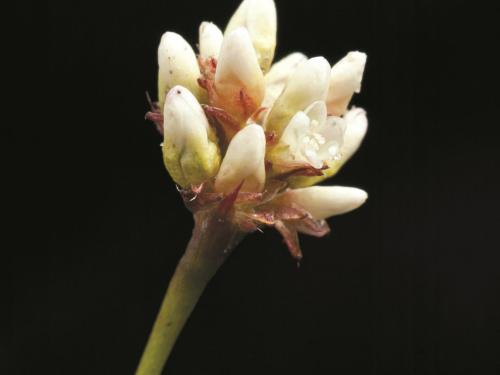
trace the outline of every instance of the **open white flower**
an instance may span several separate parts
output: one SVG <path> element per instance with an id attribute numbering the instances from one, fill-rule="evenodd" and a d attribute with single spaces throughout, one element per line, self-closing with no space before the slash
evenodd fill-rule
<path id="1" fill-rule="evenodd" d="M 367 131 L 367 119 L 364 109 L 349 107 L 353 94 L 360 91 L 366 56 L 360 52 L 351 52 L 332 67 L 324 57 L 309 58 L 298 52 L 289 55 L 272 65 L 276 43 L 277 21 L 274 0 L 244 0 L 231 18 L 223 35 L 219 28 L 210 22 L 203 22 L 199 29 L 199 57 L 180 35 L 168 32 L 163 35 L 158 51 L 158 104 L 152 103 L 146 118 L 153 120 L 164 137 L 163 155 L 166 168 L 176 183 L 186 206 L 193 213 L 195 225 L 192 237 L 173 277 L 136 375 L 160 375 L 177 337 L 206 285 L 244 235 L 270 226 L 279 231 L 293 258 L 300 262 L 302 256 L 298 233 L 321 237 L 330 232 L 326 218 L 354 210 L 365 202 L 367 195 L 362 189 L 336 186 L 311 186 L 335 174 L 358 149 Z M 304 23 L 296 26 L 304 29 Z"/>
<path id="2" fill-rule="evenodd" d="M 316 101 L 304 111 L 301 111 L 296 114 L 285 129 L 280 140 L 280 145 L 282 145 L 282 150 L 279 154 L 284 161 L 309 164 L 315 168 L 321 168 L 329 162 L 336 159 L 340 158 L 340 149 L 342 145 L 345 128 L 345 122 L 341 117 L 327 116 L 327 109 L 325 103 L 321 101 Z"/>
<path id="3" fill-rule="evenodd" d="M 324 170 L 321 176 L 305 177 L 299 177 L 293 178 L 290 182 L 293 187 L 300 187 L 311 186 L 335 175 L 355 153 L 360 146 L 366 134 L 368 127 L 368 122 L 365 111 L 361 108 L 354 107 L 345 114 L 342 118 L 343 125 L 342 127 L 344 130 L 340 150 L 336 157 L 326 162 L 328 168 Z"/>

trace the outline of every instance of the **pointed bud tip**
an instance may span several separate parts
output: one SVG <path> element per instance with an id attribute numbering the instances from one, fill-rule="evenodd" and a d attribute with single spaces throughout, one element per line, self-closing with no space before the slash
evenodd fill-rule
<path id="1" fill-rule="evenodd" d="M 164 48 L 169 44 L 177 44 L 177 43 L 181 44 L 185 41 L 183 37 L 179 34 L 174 32 L 168 31 L 161 35 L 159 48 Z"/>
<path id="2" fill-rule="evenodd" d="M 180 55 L 182 58 L 186 58 L 188 59 L 195 55 L 193 50 L 189 43 L 179 34 L 171 31 L 166 31 L 161 37 L 160 43 L 158 47 L 158 61 L 159 65 L 164 64 L 165 62 L 165 57 L 176 57 L 176 55 Z"/>
<path id="3" fill-rule="evenodd" d="M 225 40 L 228 43 L 245 43 L 251 45 L 251 40 L 250 35 L 247 28 L 242 26 L 240 26 L 233 30 L 229 33 L 226 35 Z"/>
<path id="4" fill-rule="evenodd" d="M 362 67 L 366 64 L 367 58 L 367 54 L 363 52 L 359 51 L 352 51 L 347 54 L 348 61 L 354 62 L 359 65 L 358 66 Z"/>
<path id="5" fill-rule="evenodd" d="M 201 106 L 197 99 L 194 95 L 189 89 L 185 87 L 180 85 L 176 85 L 171 89 L 168 92 L 165 99 L 164 111 L 169 108 L 173 103 L 177 103 L 181 102 L 186 104 L 190 106 L 192 110 L 193 110 L 199 113 L 203 113 Z"/>
<path id="6" fill-rule="evenodd" d="M 259 67 L 256 54 L 249 35 L 248 30 L 244 27 L 239 27 L 234 30 L 225 36 L 223 40 L 216 72 L 216 82 L 227 78 L 234 79 L 238 79 L 246 83 L 252 82 L 256 77 L 263 81 L 263 75 Z"/>
<path id="7" fill-rule="evenodd" d="M 350 194 L 353 204 L 354 208 L 353 209 L 360 207 L 362 205 L 367 201 L 368 197 L 368 193 L 364 190 L 357 188 L 349 187 Z"/>
<path id="8" fill-rule="evenodd" d="M 289 76 L 297 67 L 300 64 L 307 60 L 307 57 L 303 54 L 299 52 L 295 52 L 286 56 L 272 65 L 270 70 L 265 76 L 265 80 L 267 85 L 279 84 L 284 86 L 286 80 Z"/>
<path id="9" fill-rule="evenodd" d="M 329 63 L 325 58 L 321 56 L 317 56 L 309 59 L 299 64 L 297 68 L 294 72 L 291 77 L 295 75 L 304 76 L 310 79 L 315 79 L 317 84 L 321 86 L 325 86 L 325 90 L 326 92 L 329 82 L 331 67 Z M 311 84 L 311 82 L 308 83 Z"/>

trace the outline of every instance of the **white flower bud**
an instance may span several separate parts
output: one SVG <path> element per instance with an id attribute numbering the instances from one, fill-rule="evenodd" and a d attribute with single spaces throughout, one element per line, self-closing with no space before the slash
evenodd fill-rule
<path id="1" fill-rule="evenodd" d="M 327 163 L 329 168 L 323 171 L 323 176 L 315 177 L 298 177 L 290 181 L 291 186 L 298 187 L 311 186 L 335 175 L 341 168 L 353 155 L 357 150 L 361 144 L 366 134 L 368 126 L 368 122 L 365 111 L 361 108 L 355 108 L 355 107 L 350 110 L 341 118 L 333 116 L 329 116 L 328 119 L 341 120 L 343 124 L 343 141 L 340 148 L 339 157 L 332 160 Z"/>
<path id="2" fill-rule="evenodd" d="M 228 24 L 225 33 L 227 34 L 239 27 L 244 27 L 248 29 L 251 39 L 256 51 L 259 64 L 265 73 L 271 65 L 274 55 L 276 45 L 277 25 L 277 17 L 275 4 L 273 0 L 244 0 L 234 14 Z"/>
<path id="3" fill-rule="evenodd" d="M 243 128 L 234 136 L 229 145 L 216 178 L 215 185 L 216 191 L 228 194 L 232 192 L 240 183 L 244 182 L 241 190 L 249 192 L 260 192 L 264 189 L 266 175 L 265 170 L 265 161 L 266 141 L 263 129 L 260 125 L 252 124 Z"/>
<path id="4" fill-rule="evenodd" d="M 367 193 L 363 190 L 357 188 L 337 186 L 313 186 L 304 188 L 289 190 L 283 194 L 286 198 L 302 207 L 310 213 L 316 219 L 321 220 L 330 217 L 346 213 L 359 207 L 365 202 L 368 197 Z"/>
<path id="5" fill-rule="evenodd" d="M 307 58 L 304 54 L 296 52 L 287 56 L 273 64 L 269 72 L 265 75 L 266 91 L 265 97 L 261 106 L 268 108 L 272 106 L 283 90 L 289 76 L 297 67 L 301 63 L 307 60 Z"/>
<path id="6" fill-rule="evenodd" d="M 354 52 L 350 52 L 333 66 L 331 71 L 330 84 L 327 101 L 328 110 L 330 114 L 339 116 L 344 114 L 354 93 L 359 93 L 361 89 L 361 84 L 367 57 L 365 53 L 356 51 Z"/>
<path id="7" fill-rule="evenodd" d="M 307 57 L 303 54 L 299 52 L 295 52 L 290 54 L 273 64 L 270 70 L 265 76 L 265 80 L 266 84 L 285 84 L 290 74 L 296 69 L 298 65 L 306 61 L 307 61 Z"/>
<path id="8" fill-rule="evenodd" d="M 284 129 L 294 115 L 299 111 L 303 111 L 315 101 L 325 101 L 328 90 L 330 66 L 325 58 L 321 57 L 315 57 L 299 64 L 298 66 L 288 78 L 287 83 L 282 93 L 276 101 L 266 119 L 265 126 L 266 130 L 274 131 L 279 138 Z"/>
<path id="9" fill-rule="evenodd" d="M 206 58 L 213 57 L 217 58 L 219 55 L 223 40 L 223 36 L 222 32 L 215 24 L 208 22 L 202 22 L 199 29 L 199 50 L 201 58 Z"/>
<path id="10" fill-rule="evenodd" d="M 176 86 L 169 91 L 166 98 L 163 112 L 164 118 L 164 132 L 163 153 L 165 165 L 175 182 L 184 188 L 194 185 L 199 185 L 216 174 L 220 163 L 220 153 L 215 133 L 210 126 L 202 108 L 197 100 L 189 90 L 181 86 Z"/>
<path id="11" fill-rule="evenodd" d="M 215 77 L 215 90 L 217 95 L 214 99 L 214 105 L 224 109 L 238 121 L 243 122 L 260 106 L 265 92 L 265 87 L 263 74 L 259 66 L 248 32 L 245 28 L 239 28 L 225 36 L 219 56 Z"/>
<path id="12" fill-rule="evenodd" d="M 159 67 L 158 80 L 158 97 L 159 107 L 163 108 L 166 94 L 176 85 L 180 85 L 190 90 L 200 101 L 204 96 L 206 94 L 198 84 L 197 80 L 200 76 L 200 72 L 198 62 L 195 53 L 189 44 L 178 34 L 171 32 L 167 32 L 162 36 L 158 51 L 158 63 Z"/>

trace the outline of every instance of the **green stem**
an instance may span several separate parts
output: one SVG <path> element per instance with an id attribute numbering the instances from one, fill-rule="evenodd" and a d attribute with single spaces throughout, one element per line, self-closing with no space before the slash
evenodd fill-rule
<path id="1" fill-rule="evenodd" d="M 136 375 L 160 375 L 178 336 L 207 284 L 235 247 L 244 236 L 231 222 L 225 220 L 212 212 L 203 212 L 195 214 L 195 225 L 192 237 L 183 256 L 180 261 L 171 280 L 136 373 Z"/>

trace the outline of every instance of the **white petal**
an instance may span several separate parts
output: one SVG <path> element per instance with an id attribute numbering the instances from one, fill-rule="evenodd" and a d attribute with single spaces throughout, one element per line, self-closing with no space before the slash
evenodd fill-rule
<path id="1" fill-rule="evenodd" d="M 313 103 L 307 108 L 304 111 L 311 120 L 312 123 L 317 126 L 320 126 L 324 124 L 327 118 L 327 110 L 325 102 L 321 101 L 317 101 Z"/>
<path id="2" fill-rule="evenodd" d="M 341 158 L 341 153 L 340 151 L 343 144 L 344 135 L 346 126 L 344 119 L 339 117 L 329 116 L 327 120 L 324 124 L 317 129 L 318 133 L 323 136 L 326 141 L 322 146 L 318 154 L 322 160 L 329 161 L 336 160 Z"/>
<path id="3" fill-rule="evenodd" d="M 271 107 L 282 92 L 285 87 L 288 77 L 297 67 L 301 63 L 307 60 L 307 57 L 301 53 L 296 52 L 289 55 L 272 65 L 270 71 L 265 75 L 266 91 L 262 106 L 267 108 Z"/>
<path id="4" fill-rule="evenodd" d="M 248 32 L 245 28 L 239 28 L 225 36 L 219 56 L 215 77 L 215 87 L 221 103 L 214 103 L 225 109 L 231 114 L 236 115 L 240 112 L 239 108 L 226 108 L 235 106 L 233 102 L 240 97 L 240 92 L 242 88 L 257 108 L 262 101 L 265 89 L 263 74 L 259 66 Z"/>
<path id="5" fill-rule="evenodd" d="M 267 85 L 274 84 L 281 84 L 285 85 L 286 81 L 289 76 L 297 67 L 301 63 L 307 61 L 307 57 L 303 54 L 298 52 L 295 52 L 274 63 L 269 71 L 265 76 L 265 81 Z"/>
<path id="6" fill-rule="evenodd" d="M 175 86 L 168 94 L 166 98 L 163 112 L 164 118 L 164 138 L 176 148 L 181 153 L 188 143 L 197 143 L 202 144 L 208 141 L 208 133 L 210 126 L 202 108 L 197 100 L 189 90 L 181 86 Z"/>
<path id="7" fill-rule="evenodd" d="M 199 45 L 200 55 L 202 58 L 206 58 L 213 57 L 217 58 L 219 55 L 223 40 L 223 35 L 221 30 L 214 24 L 210 22 L 202 22 L 199 29 Z"/>
<path id="8" fill-rule="evenodd" d="M 309 132 L 310 119 L 304 112 L 300 111 L 294 115 L 284 131 L 282 136 L 279 142 L 289 147 L 289 152 L 292 159 L 298 151 L 297 148 L 302 140 Z"/>
<path id="9" fill-rule="evenodd" d="M 340 115 L 344 114 L 354 93 L 360 93 L 362 79 L 367 57 L 365 53 L 356 51 L 354 52 L 350 52 L 332 67 L 330 81 L 330 85 L 327 102 L 329 114 Z"/>
<path id="10" fill-rule="evenodd" d="M 313 217 L 320 220 L 333 216 L 342 214 L 354 210 L 363 204 L 366 200 L 368 196 L 366 192 L 357 188 L 337 186 L 312 186 L 312 187 L 290 190 L 284 193 L 287 198 L 301 206 L 313 215 Z"/>
<path id="11" fill-rule="evenodd" d="M 158 62 L 159 66 L 158 81 L 158 99 L 160 107 L 162 109 L 166 94 L 175 86 L 179 85 L 183 86 L 190 90 L 200 101 L 204 94 L 197 81 L 200 76 L 200 72 L 196 56 L 190 45 L 178 34 L 171 32 L 167 32 L 162 36 L 158 51 Z"/>
<path id="12" fill-rule="evenodd" d="M 272 107 L 276 101 L 277 99 L 281 94 L 285 86 L 285 84 L 272 84 L 266 86 L 264 99 L 263 100 L 261 106 L 268 109 Z"/>
<path id="13" fill-rule="evenodd" d="M 285 148 L 277 148 L 277 152 L 271 155 L 284 162 L 301 162 L 309 164 L 316 168 L 321 168 L 325 162 L 330 156 L 321 151 L 326 147 L 327 140 L 323 135 L 318 132 L 324 125 L 326 118 L 326 108 L 324 108 L 324 102 L 316 102 L 304 112 L 299 111 L 292 119 L 285 129 L 279 143 L 281 145 L 288 146 Z"/>
<path id="14" fill-rule="evenodd" d="M 237 85 L 239 80 L 245 86 L 250 86 L 254 85 L 254 80 L 263 81 L 263 75 L 260 70 L 256 56 L 248 32 L 245 28 L 238 28 L 225 37 L 222 46 L 218 62 L 215 79 L 217 84 L 230 84 Z"/>
<path id="15" fill-rule="evenodd" d="M 273 0 L 244 0 L 231 18 L 227 26 L 225 33 L 227 34 L 233 31 L 239 27 L 244 27 L 248 29 L 251 39 L 256 51 L 261 68 L 265 73 L 269 68 L 273 59 L 276 45 L 277 23 L 276 7 Z"/>
<path id="16" fill-rule="evenodd" d="M 325 101 L 329 84 L 330 66 L 324 57 L 314 57 L 300 64 L 289 77 L 285 88 L 266 118 L 266 129 L 273 131 L 279 136 L 282 134 L 284 128 L 296 112 L 304 110 L 315 101 Z"/>
<path id="17" fill-rule="evenodd" d="M 253 192 L 262 192 L 265 182 L 265 163 L 266 141 L 263 129 L 260 125 L 252 124 L 245 127 L 234 136 L 230 143 L 216 178 L 215 185 L 216 192 L 230 193 L 243 181 L 242 191 Z"/>
<path id="18" fill-rule="evenodd" d="M 363 140 L 366 134 L 368 126 L 368 122 L 365 111 L 361 108 L 353 108 L 346 113 L 343 118 L 346 124 L 343 143 L 340 153 L 342 157 L 342 163 L 344 163 L 357 151 Z"/>

